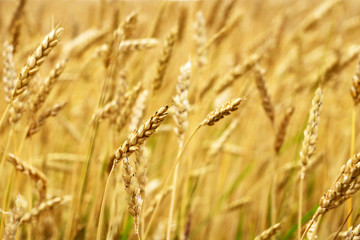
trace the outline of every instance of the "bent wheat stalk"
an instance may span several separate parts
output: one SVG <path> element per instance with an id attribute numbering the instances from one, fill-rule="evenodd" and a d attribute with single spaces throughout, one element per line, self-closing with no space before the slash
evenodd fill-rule
<path id="1" fill-rule="evenodd" d="M 117 149 L 114 155 L 113 163 L 112 168 L 108 176 L 106 183 L 105 188 L 102 199 L 101 204 L 97 234 L 97 240 L 101 239 L 102 226 L 104 213 L 104 208 L 106 200 L 107 187 L 108 187 L 111 176 L 115 168 L 122 159 L 125 159 L 140 148 L 144 141 L 151 136 L 167 116 L 168 105 L 164 107 L 162 107 L 156 112 L 144 123 L 136 130 L 131 134 L 129 136 L 126 141 L 122 145 L 122 146 Z M 126 162 L 123 163 L 126 164 Z M 146 237 L 143 238 L 146 239 Z"/>

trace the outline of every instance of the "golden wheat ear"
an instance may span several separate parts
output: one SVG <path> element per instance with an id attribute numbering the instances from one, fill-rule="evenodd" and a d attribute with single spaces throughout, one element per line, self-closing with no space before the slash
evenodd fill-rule
<path id="1" fill-rule="evenodd" d="M 233 112 L 237 110 L 240 104 L 243 100 L 242 98 L 238 98 L 229 101 L 223 105 L 209 113 L 207 117 L 200 123 L 200 126 L 211 126 L 213 125 L 221 119 L 225 117 L 226 115 L 230 115 L 232 111 Z"/>
<path id="2" fill-rule="evenodd" d="M 58 43 L 63 33 L 63 28 L 57 27 L 51 31 L 44 39 L 41 43 L 36 49 L 34 53 L 28 58 L 27 62 L 23 68 L 22 68 L 20 73 L 16 80 L 15 88 L 13 92 L 12 97 L 14 99 L 25 91 L 29 83 L 32 78 L 39 70 L 40 65 L 43 63 L 52 50 Z"/>

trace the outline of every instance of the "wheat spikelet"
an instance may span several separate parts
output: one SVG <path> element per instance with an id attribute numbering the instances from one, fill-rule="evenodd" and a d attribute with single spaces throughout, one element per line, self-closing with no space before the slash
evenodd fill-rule
<path id="1" fill-rule="evenodd" d="M 134 51 L 140 51 L 153 48 L 157 46 L 158 44 L 158 40 L 151 38 L 147 39 L 143 39 L 131 40 L 122 41 L 119 46 L 119 51 L 124 53 Z"/>
<path id="2" fill-rule="evenodd" d="M 300 162 L 303 168 L 306 168 L 308 162 L 314 154 L 316 149 L 315 145 L 317 140 L 318 125 L 320 117 L 320 113 L 322 102 L 323 95 L 321 90 L 322 89 L 318 88 L 315 93 L 315 95 L 312 101 L 312 106 L 310 110 L 310 115 L 309 117 L 307 126 L 304 132 L 304 138 L 302 148 L 300 154 Z"/>
<path id="3" fill-rule="evenodd" d="M 266 85 L 265 76 L 265 71 L 257 66 L 256 65 L 254 69 L 255 73 L 255 80 L 258 91 L 259 91 L 262 103 L 262 105 L 268 117 L 272 123 L 273 125 L 274 121 L 274 110 L 272 102 Z"/>
<path id="4" fill-rule="evenodd" d="M 56 206 L 56 205 L 65 204 L 71 200 L 71 198 L 70 196 L 66 196 L 64 197 L 54 197 L 45 201 L 41 203 L 36 207 L 30 210 L 30 212 L 25 213 L 22 217 L 20 221 L 20 225 L 31 222 L 31 221 L 37 217 L 42 213 Z"/>
<path id="5" fill-rule="evenodd" d="M 44 61 L 52 50 L 58 43 L 63 32 L 63 28 L 55 28 L 46 36 L 42 42 L 37 48 L 33 54 L 28 58 L 26 65 L 22 68 L 20 73 L 16 80 L 16 85 L 12 95 L 13 99 L 14 99 L 19 95 L 23 93 L 28 85 L 31 79 L 38 71 L 40 66 Z"/>
<path id="6" fill-rule="evenodd" d="M 349 232 L 346 237 L 346 240 L 359 240 L 360 238 L 360 225 L 359 225 L 354 229 L 349 230 Z"/>
<path id="7" fill-rule="evenodd" d="M 43 126 L 48 118 L 57 116 L 60 111 L 65 107 L 66 103 L 62 103 L 58 104 L 55 104 L 54 106 L 47 110 L 42 113 L 38 118 L 31 122 L 27 131 L 26 138 L 29 138 L 40 130 L 41 126 Z"/>
<path id="8" fill-rule="evenodd" d="M 41 107 L 45 101 L 51 90 L 58 80 L 65 67 L 66 61 L 67 60 L 63 60 L 56 64 L 55 68 L 52 70 L 48 76 L 40 86 L 40 90 L 36 92 L 34 99 L 32 103 L 32 107 L 31 108 L 33 113 L 37 112 Z"/>
<path id="9" fill-rule="evenodd" d="M 22 161 L 17 157 L 13 154 L 8 154 L 6 160 L 12 164 L 15 168 L 17 171 L 21 172 L 25 175 L 27 175 L 34 180 L 38 189 L 39 189 L 40 197 L 41 199 L 45 199 L 46 192 L 47 186 L 47 180 L 45 176 L 41 171 L 34 167 Z"/>
<path id="10" fill-rule="evenodd" d="M 228 115 L 232 114 L 230 113 L 237 110 L 239 105 L 243 99 L 239 98 L 237 98 L 229 101 L 223 105 L 219 107 L 210 113 L 208 115 L 200 124 L 200 126 L 211 126 L 215 124 L 218 121 Z"/>
<path id="11" fill-rule="evenodd" d="M 169 61 L 171 57 L 174 45 L 176 41 L 178 32 L 177 28 L 173 28 L 167 36 L 165 42 L 163 50 L 160 58 L 158 62 L 156 75 L 154 79 L 153 80 L 153 88 L 154 92 L 160 89 L 160 88 L 162 84 L 165 73 L 167 68 L 169 64 Z"/>
<path id="12" fill-rule="evenodd" d="M 360 102 L 360 56 L 359 54 L 359 59 L 358 64 L 357 64 L 355 73 L 352 79 L 352 85 L 350 89 L 352 98 L 353 98 L 355 106 L 356 105 Z"/>
<path id="13" fill-rule="evenodd" d="M 5 101 L 10 102 L 12 92 L 13 92 L 15 86 L 16 74 L 13 58 L 14 48 L 10 43 L 6 41 L 4 44 L 3 57 L 4 61 L 3 76 L 2 76 L 4 85 Z"/>
<path id="14" fill-rule="evenodd" d="M 294 107 L 289 107 L 285 110 L 285 114 L 281 122 L 277 132 L 274 145 L 274 149 L 276 153 L 279 153 L 281 147 L 282 147 L 285 137 L 287 128 L 289 124 L 291 118 L 294 112 Z"/>
<path id="15" fill-rule="evenodd" d="M 202 47 L 204 47 L 207 41 L 206 32 L 205 20 L 201 11 L 198 11 L 196 15 L 196 21 L 194 25 L 195 32 L 194 35 L 194 40 L 196 45 L 197 57 L 196 62 L 196 66 L 200 68 L 207 64 L 207 59 L 207 51 L 202 51 Z"/>
<path id="16" fill-rule="evenodd" d="M 131 155 L 133 152 L 137 151 L 146 139 L 152 135 L 167 115 L 168 106 L 160 108 L 157 112 L 156 112 L 144 123 L 135 131 L 131 134 L 129 136 L 125 142 L 122 145 L 115 153 L 115 157 L 113 165 L 114 165 L 113 168 L 117 165 L 120 160 Z"/>
<path id="17" fill-rule="evenodd" d="M 343 202 L 349 198 L 360 189 L 360 181 L 359 177 L 360 173 L 360 153 L 357 153 L 342 166 L 340 171 L 340 175 L 337 177 L 335 182 L 329 190 L 321 198 L 318 209 L 314 215 L 313 220 L 316 220 L 319 215 L 324 215 L 328 211 L 335 208 L 339 207 Z"/>
<path id="18" fill-rule="evenodd" d="M 14 100 L 10 102 L 9 113 L 9 120 L 11 124 L 15 125 L 21 118 L 27 107 L 27 103 L 26 101 L 28 98 L 30 94 L 31 93 L 27 90 L 25 90 L 19 97 Z"/>
<path id="19" fill-rule="evenodd" d="M 188 111 L 190 107 L 188 99 L 188 89 L 190 84 L 191 72 L 191 65 L 190 61 L 183 65 L 180 70 L 182 72 L 180 73 L 176 87 L 176 94 L 174 98 L 173 97 L 174 103 L 174 113 L 173 117 L 176 124 L 175 131 L 181 147 L 182 146 L 184 134 L 188 127 Z"/>
<path id="20" fill-rule="evenodd" d="M 281 224 L 279 223 L 276 224 L 272 226 L 268 229 L 263 232 L 259 235 L 255 237 L 255 240 L 265 240 L 269 239 L 274 235 L 275 235 L 277 231 L 281 228 Z"/>
<path id="21" fill-rule="evenodd" d="M 125 187 L 128 197 L 128 203 L 129 207 L 128 209 L 131 214 L 134 218 L 135 232 L 138 236 L 139 232 L 140 214 L 143 201 L 142 196 L 141 198 L 140 188 L 134 183 L 135 177 L 135 172 L 134 172 L 129 160 L 127 156 L 124 159 L 123 164 L 124 168 L 124 172 L 122 176 Z"/>
<path id="22" fill-rule="evenodd" d="M 254 54 L 242 64 L 240 64 L 231 69 L 224 77 L 219 80 L 220 84 L 216 89 L 216 93 L 219 94 L 231 86 L 236 80 L 237 79 L 242 76 L 246 73 L 249 72 L 260 59 L 260 55 Z"/>
<path id="23" fill-rule="evenodd" d="M 2 237 L 3 240 L 15 240 L 18 227 L 19 227 L 21 218 L 23 217 L 25 210 L 27 207 L 27 203 L 25 199 L 19 194 L 18 194 L 16 199 L 14 208 L 10 213 L 6 213 L 0 210 L 3 214 L 9 214 L 9 218 L 10 218 L 6 224 L 5 225 L 4 235 Z"/>

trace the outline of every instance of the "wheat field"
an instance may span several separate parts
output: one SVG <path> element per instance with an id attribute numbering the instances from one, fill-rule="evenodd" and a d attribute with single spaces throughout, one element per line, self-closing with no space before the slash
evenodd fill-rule
<path id="1" fill-rule="evenodd" d="M 1 0 L 0 5 L 0 65 L 3 90 L 0 95 L 0 234 L 4 240 L 11 239 L 177 239 L 181 240 L 196 239 L 360 239 L 360 136 L 360 0 L 263 0 L 131 1 Z"/>

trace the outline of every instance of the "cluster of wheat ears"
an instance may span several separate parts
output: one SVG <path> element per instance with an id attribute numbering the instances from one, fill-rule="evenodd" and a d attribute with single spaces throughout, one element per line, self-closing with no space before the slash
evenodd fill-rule
<path id="1" fill-rule="evenodd" d="M 68 1 L 9 0 L 0 2 L 0 39 L 2 55 L 0 64 L 3 89 L 0 101 L 0 177 L 0 236 L 4 239 L 255 239 L 360 239 L 360 145 L 359 133 L 360 71 L 360 2 L 356 0 L 297 1 L 293 0 L 244 1 L 230 0 L 166 1 Z"/>

